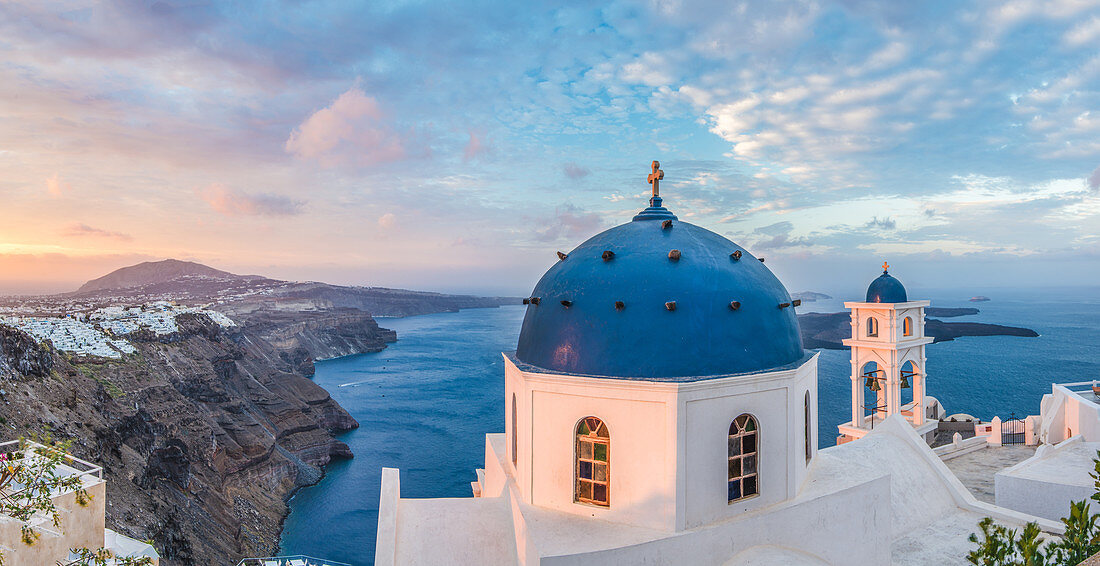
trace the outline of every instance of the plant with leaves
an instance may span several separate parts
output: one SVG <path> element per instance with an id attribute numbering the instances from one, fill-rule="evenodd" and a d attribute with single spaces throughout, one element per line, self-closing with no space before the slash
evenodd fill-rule
<path id="1" fill-rule="evenodd" d="M 83 486 L 82 479 L 77 476 L 59 476 L 54 471 L 66 458 L 70 443 L 53 442 L 48 436 L 40 443 L 34 443 L 22 438 L 14 450 L 0 454 L 0 514 L 9 516 L 21 522 L 22 540 L 25 544 L 32 545 L 40 536 L 30 524 L 31 519 L 38 513 L 49 518 L 55 527 L 60 527 L 60 513 L 53 503 L 53 492 L 58 491 L 73 491 L 80 506 L 86 506 L 90 498 Z"/>
<path id="2" fill-rule="evenodd" d="M 59 493 L 74 493 L 76 504 L 86 507 L 92 498 L 84 487 L 81 475 L 59 475 L 57 468 L 67 459 L 71 442 L 57 442 L 48 436 L 33 442 L 22 437 L 14 448 L 0 450 L 0 514 L 21 521 L 21 539 L 25 545 L 34 545 L 40 535 L 31 524 L 36 517 L 44 517 L 50 520 L 54 527 L 61 527 L 61 515 L 54 502 L 54 496 Z M 84 566 L 116 565 L 135 566 L 153 563 L 149 560 L 134 562 L 127 558 L 115 558 L 106 550 L 72 549 L 73 553 L 81 558 L 68 564 Z M 4 565 L 4 556 L 0 551 L 0 566 Z"/>
<path id="3" fill-rule="evenodd" d="M 976 534 L 971 534 L 969 540 L 979 547 L 967 554 L 969 563 L 979 566 L 1075 566 L 1094 554 L 1100 552 L 1100 514 L 1093 514 L 1087 501 L 1071 502 L 1069 516 L 1062 519 L 1065 531 L 1060 540 L 1045 543 L 1040 537 L 1040 528 L 1035 522 L 1028 523 L 1018 536 L 1017 531 L 994 523 L 990 517 L 978 522 L 983 535 L 980 539 Z M 1094 493 L 1090 498 L 1100 503 L 1100 450 L 1093 459 L 1094 472 L 1090 474 L 1094 481 Z"/>
<path id="4" fill-rule="evenodd" d="M 151 558 L 145 557 L 115 557 L 108 549 L 99 549 L 95 551 L 81 548 L 82 549 L 72 549 L 71 552 L 77 555 L 77 559 L 69 562 L 58 562 L 57 566 L 152 566 L 153 562 Z"/>
<path id="5" fill-rule="evenodd" d="M 1069 566 L 1075 566 L 1090 556 L 1100 551 L 1100 533 L 1097 526 L 1100 515 L 1090 513 L 1090 507 L 1086 501 L 1071 502 L 1070 516 L 1062 519 L 1066 529 L 1061 541 L 1050 543 L 1051 551 L 1058 556 L 1058 565 Z"/>
<path id="6" fill-rule="evenodd" d="M 980 566 L 1054 566 L 1042 550 L 1042 542 L 1039 537 L 1040 529 L 1036 523 L 1028 523 L 1022 533 L 994 523 L 991 518 L 985 518 L 978 523 L 982 533 L 981 540 L 974 533 L 968 537 L 971 542 L 978 544 L 978 548 L 967 555 L 968 562 Z"/>

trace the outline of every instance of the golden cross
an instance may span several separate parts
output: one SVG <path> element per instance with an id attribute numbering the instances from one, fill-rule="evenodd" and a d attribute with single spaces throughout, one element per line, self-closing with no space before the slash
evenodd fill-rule
<path id="1" fill-rule="evenodd" d="M 884 273 L 887 271 L 889 266 L 887 262 L 884 261 L 883 268 L 884 269 Z"/>
<path id="2" fill-rule="evenodd" d="M 663 179 L 664 175 L 663 171 L 659 169 L 660 165 L 658 161 L 654 160 L 652 163 L 652 173 L 647 178 L 648 182 L 653 185 L 653 197 L 659 197 L 659 181 Z"/>

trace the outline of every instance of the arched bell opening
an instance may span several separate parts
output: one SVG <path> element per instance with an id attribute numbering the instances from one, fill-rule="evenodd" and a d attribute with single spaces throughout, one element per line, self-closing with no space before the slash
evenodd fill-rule
<path id="1" fill-rule="evenodd" d="M 904 407 L 914 401 L 915 384 L 916 380 L 920 377 L 918 367 L 911 361 L 907 361 L 901 366 L 899 378 L 901 389 L 901 404 Z"/>
<path id="2" fill-rule="evenodd" d="M 887 408 L 884 390 L 886 385 L 886 375 L 877 362 L 869 361 L 862 366 L 861 373 L 864 390 L 864 404 L 863 413 L 865 417 L 870 416 L 881 419 L 885 416 Z"/>

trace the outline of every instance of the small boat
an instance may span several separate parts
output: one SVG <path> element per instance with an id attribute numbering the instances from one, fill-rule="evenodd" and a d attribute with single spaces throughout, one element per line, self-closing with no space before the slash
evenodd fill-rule
<path id="1" fill-rule="evenodd" d="M 970 302 L 983 302 L 992 300 L 988 297 L 979 295 L 980 296 L 974 296 L 969 299 Z"/>

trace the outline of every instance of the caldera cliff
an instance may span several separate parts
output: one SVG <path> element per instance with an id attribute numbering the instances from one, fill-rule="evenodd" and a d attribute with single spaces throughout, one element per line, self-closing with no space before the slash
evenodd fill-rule
<path id="1" fill-rule="evenodd" d="M 368 313 L 350 309 L 286 312 L 259 309 L 236 314 L 237 328 L 222 328 L 201 313 L 177 316 L 178 332 L 160 336 L 143 331 L 128 337 L 138 351 L 119 360 L 79 357 L 56 351 L 49 342 L 40 343 L 14 328 L 0 326 L 0 425 L 4 437 L 52 434 L 54 438 L 73 441 L 73 455 L 103 465 L 108 490 L 107 525 L 137 539 L 151 539 L 165 566 L 235 564 L 243 556 L 275 555 L 288 497 L 299 487 L 317 482 L 330 459 L 352 457 L 349 448 L 334 436 L 359 424 L 322 389 L 311 381 L 314 359 L 379 350 L 396 338 L 393 332 L 379 327 Z"/>

